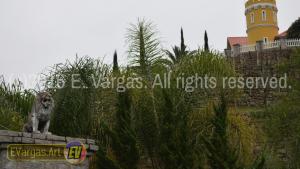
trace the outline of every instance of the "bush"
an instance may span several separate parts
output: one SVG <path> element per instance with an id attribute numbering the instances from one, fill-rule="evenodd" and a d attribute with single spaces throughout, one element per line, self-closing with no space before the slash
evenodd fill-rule
<path id="1" fill-rule="evenodd" d="M 299 39 L 300 37 L 300 18 L 298 18 L 289 28 L 287 32 L 287 38 L 292 39 Z"/>

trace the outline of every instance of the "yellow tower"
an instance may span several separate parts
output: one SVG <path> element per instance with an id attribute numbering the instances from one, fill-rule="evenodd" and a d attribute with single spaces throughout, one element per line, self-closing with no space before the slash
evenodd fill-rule
<path id="1" fill-rule="evenodd" d="M 276 5 L 276 0 L 248 0 L 245 5 L 245 12 L 247 23 L 248 44 L 254 44 L 258 41 L 263 40 L 264 42 L 273 41 L 274 41 L 275 36 L 279 35 L 278 34 L 278 30 L 279 30 L 277 22 L 277 13 L 278 11 Z"/>

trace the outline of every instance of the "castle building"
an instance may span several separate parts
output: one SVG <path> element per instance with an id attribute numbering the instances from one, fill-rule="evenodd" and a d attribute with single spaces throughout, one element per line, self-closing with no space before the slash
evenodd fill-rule
<path id="1" fill-rule="evenodd" d="M 279 28 L 278 27 L 277 14 L 278 10 L 276 4 L 276 0 L 248 0 L 245 4 L 245 12 L 247 27 L 247 37 L 228 37 L 227 40 L 227 49 L 232 49 L 233 45 L 237 45 L 237 44 L 242 46 L 247 45 L 253 45 L 258 41 L 264 41 L 265 43 L 274 41 L 275 37 L 279 36 L 278 35 Z"/>
<path id="2" fill-rule="evenodd" d="M 278 29 L 279 31 L 277 20 L 277 14 L 278 10 L 276 6 L 276 0 L 248 0 L 245 5 L 245 11 L 247 26 L 248 44 L 254 44 L 258 41 L 262 40 L 265 42 L 274 41 L 275 36 L 279 35 L 278 34 Z"/>

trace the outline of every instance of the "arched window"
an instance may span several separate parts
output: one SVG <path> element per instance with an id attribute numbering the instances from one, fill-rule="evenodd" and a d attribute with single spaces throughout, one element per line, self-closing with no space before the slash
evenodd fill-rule
<path id="1" fill-rule="evenodd" d="M 266 21 L 267 19 L 266 11 L 264 9 L 262 12 L 262 21 Z"/>
<path id="2" fill-rule="evenodd" d="M 253 23 L 255 22 L 255 18 L 254 20 L 255 16 L 253 12 L 250 14 L 250 22 Z"/>

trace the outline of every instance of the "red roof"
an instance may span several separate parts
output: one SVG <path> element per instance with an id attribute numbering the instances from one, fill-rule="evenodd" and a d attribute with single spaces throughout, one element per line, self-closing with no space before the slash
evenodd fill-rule
<path id="1" fill-rule="evenodd" d="M 283 32 L 276 36 L 281 37 L 286 37 L 287 35 L 287 31 L 285 31 Z"/>
<path id="2" fill-rule="evenodd" d="M 249 44 L 248 43 L 248 38 L 246 37 L 229 37 L 227 38 L 228 44 L 231 46 L 229 47 L 233 47 L 233 45 L 240 44 L 241 46 Z"/>

